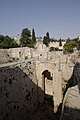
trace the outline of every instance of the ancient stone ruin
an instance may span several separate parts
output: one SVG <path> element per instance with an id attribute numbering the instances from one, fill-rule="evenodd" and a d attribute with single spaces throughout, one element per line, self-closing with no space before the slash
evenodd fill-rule
<path id="1" fill-rule="evenodd" d="M 62 88 L 65 87 L 65 81 L 67 81 L 71 76 L 73 69 L 74 63 L 75 65 L 76 59 L 74 58 L 78 58 L 78 53 L 75 57 L 75 54 L 69 55 L 63 55 L 63 53 L 62 51 L 49 53 L 46 47 L 41 46 L 39 50 L 35 50 L 23 48 L 16 48 L 16 53 L 14 48 L 12 49 L 6 50 L 5 53 L 7 55 L 8 59 L 3 62 L 4 63 L 6 64 L 1 64 L 0 67 L 0 120 L 25 120 L 27 117 L 27 119 L 31 117 L 32 119 L 38 107 L 46 101 L 46 99 L 51 98 L 53 102 L 52 108 L 53 112 L 56 112 L 61 102 L 62 104 L 62 96 L 63 98 L 62 91 L 63 93 Z M 13 59 L 14 57 L 15 59 L 15 60 Z"/>

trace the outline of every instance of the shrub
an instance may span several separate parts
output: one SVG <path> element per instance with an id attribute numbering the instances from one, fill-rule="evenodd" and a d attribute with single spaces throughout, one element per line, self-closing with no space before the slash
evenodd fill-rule
<path id="1" fill-rule="evenodd" d="M 50 47 L 49 51 L 51 52 L 54 51 L 59 51 L 59 48 L 55 47 Z"/>
<path id="2" fill-rule="evenodd" d="M 64 46 L 64 51 L 66 52 L 70 52 L 71 54 L 74 50 L 74 47 L 78 46 L 77 45 L 75 41 L 71 40 L 72 41 L 68 41 Z"/>

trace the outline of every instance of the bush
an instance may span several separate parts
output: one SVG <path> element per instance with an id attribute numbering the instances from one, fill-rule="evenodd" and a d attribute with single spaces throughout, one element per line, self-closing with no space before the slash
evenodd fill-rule
<path id="1" fill-rule="evenodd" d="M 49 49 L 50 53 L 51 51 L 55 51 L 55 48 L 54 47 L 50 47 Z"/>
<path id="2" fill-rule="evenodd" d="M 51 52 L 54 51 L 59 51 L 59 48 L 55 47 L 50 47 L 49 51 Z"/>
<path id="3" fill-rule="evenodd" d="M 68 41 L 64 46 L 64 51 L 66 52 L 70 52 L 71 54 L 74 50 L 74 47 L 78 46 L 77 45 L 75 41 L 71 40 L 72 41 Z"/>

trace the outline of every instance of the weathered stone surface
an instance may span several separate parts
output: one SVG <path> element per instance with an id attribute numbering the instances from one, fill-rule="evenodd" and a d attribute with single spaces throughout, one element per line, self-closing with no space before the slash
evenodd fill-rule
<path id="1" fill-rule="evenodd" d="M 31 63 L 29 60 L 29 62 L 16 65 L 12 66 L 8 66 L 1 68 L 0 69 L 0 120 L 23 120 L 27 117 L 28 113 L 28 112 L 32 112 L 31 113 L 36 110 L 37 104 L 38 104 L 38 100 L 37 85 L 35 74 L 35 64 L 32 60 Z"/>
<path id="2" fill-rule="evenodd" d="M 45 96 L 44 98 L 44 93 L 48 95 L 53 97 L 54 109 L 55 112 L 57 109 L 57 108 L 62 101 L 62 87 L 65 87 L 66 81 L 71 77 L 73 69 L 73 67 L 76 61 L 79 60 L 79 55 L 78 53 L 64 55 L 62 51 L 58 51 L 58 52 L 55 51 L 51 53 L 52 52 L 48 52 L 48 48 L 45 47 L 45 45 L 37 45 L 37 48 L 33 49 L 32 48 L 30 49 L 26 47 L 22 48 L 17 48 L 9 49 L 5 51 L 6 55 L 4 53 L 1 59 L 2 62 L 0 63 L 10 62 L 10 60 L 14 61 L 18 61 L 14 63 L 9 63 L 1 65 L 0 66 L 0 97 L 1 101 L 0 114 L 2 116 L 1 120 L 7 113 L 7 115 L 10 120 L 13 119 L 9 117 L 12 115 L 13 117 L 16 112 L 18 113 L 15 115 L 19 116 L 19 114 L 23 116 L 24 116 L 24 114 L 29 112 L 34 111 L 38 103 L 43 103 Z M 22 110 L 23 108 L 23 112 L 19 112 L 19 110 Z M 5 61 L 3 61 L 3 59 L 5 56 Z M 45 72 L 46 70 L 46 74 L 42 74 Z M 5 104 L 7 104 L 7 107 L 5 107 Z M 1 48 L 0 50 L 1 52 Z"/>

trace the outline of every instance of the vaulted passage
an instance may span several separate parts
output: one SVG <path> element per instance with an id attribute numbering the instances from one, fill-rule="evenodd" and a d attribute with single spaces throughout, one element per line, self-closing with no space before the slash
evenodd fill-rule
<path id="1" fill-rule="evenodd" d="M 52 80 L 53 79 L 51 75 L 51 72 L 47 71 L 49 70 L 44 70 L 42 73 L 43 77 L 44 75 L 44 79 L 47 78 L 48 80 Z"/>
<path id="2" fill-rule="evenodd" d="M 51 72 L 48 70 L 44 70 L 42 73 L 42 88 L 44 92 L 44 97 L 45 95 L 45 94 L 52 95 L 51 93 L 52 91 L 52 87 L 51 87 L 53 80 L 52 82 L 53 78 L 51 75 Z"/>
<path id="3" fill-rule="evenodd" d="M 42 73 L 42 88 L 44 92 L 44 100 L 45 100 L 51 104 L 53 104 L 53 91 L 52 93 L 53 89 L 53 76 L 52 76 L 50 71 L 48 70 L 44 70 Z"/>

